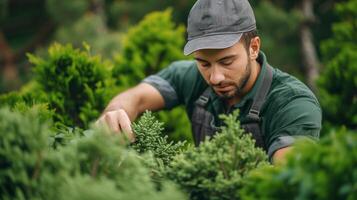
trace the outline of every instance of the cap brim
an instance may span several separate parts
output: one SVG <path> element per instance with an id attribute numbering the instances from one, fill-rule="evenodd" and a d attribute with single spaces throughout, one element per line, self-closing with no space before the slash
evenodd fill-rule
<path id="1" fill-rule="evenodd" d="M 188 55 L 198 50 L 205 49 L 222 49 L 227 48 L 232 46 L 239 41 L 242 35 L 242 33 L 234 33 L 236 34 L 231 34 L 215 35 L 207 36 L 194 39 L 191 40 L 187 42 L 184 48 L 184 55 Z"/>

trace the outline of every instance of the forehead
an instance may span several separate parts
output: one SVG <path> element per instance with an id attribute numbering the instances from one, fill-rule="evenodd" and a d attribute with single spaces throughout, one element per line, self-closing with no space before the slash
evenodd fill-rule
<path id="1" fill-rule="evenodd" d="M 230 47 L 222 49 L 204 49 L 198 50 L 193 53 L 194 57 L 197 58 L 203 59 L 208 61 L 215 60 L 222 58 L 228 55 L 239 55 L 245 52 L 245 50 L 244 46 L 242 42 L 237 42 L 237 43 Z"/>

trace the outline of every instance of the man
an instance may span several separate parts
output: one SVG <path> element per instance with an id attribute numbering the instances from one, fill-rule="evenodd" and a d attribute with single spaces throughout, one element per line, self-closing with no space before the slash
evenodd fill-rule
<path id="1" fill-rule="evenodd" d="M 168 109 L 184 104 L 192 124 L 192 128 L 196 146 L 206 137 L 214 134 L 223 123 L 217 116 L 223 113 L 227 114 L 236 109 L 240 109 L 240 121 L 242 126 L 247 132 L 251 132 L 256 142 L 256 146 L 263 148 L 274 161 L 281 159 L 298 137 L 306 137 L 317 139 L 321 128 L 321 111 L 318 101 L 310 90 L 301 82 L 295 78 L 272 67 L 268 64 L 264 53 L 260 51 L 261 42 L 256 33 L 256 27 L 255 18 L 251 6 L 247 0 L 198 0 L 192 8 L 188 18 L 188 41 L 184 49 L 184 55 L 193 54 L 196 61 L 180 61 L 172 63 L 169 67 L 154 75 L 149 76 L 138 85 L 118 95 L 111 101 L 98 121 L 106 123 L 112 130 L 125 132 L 133 140 L 134 136 L 131 127 L 131 123 L 139 115 L 146 110 Z"/>

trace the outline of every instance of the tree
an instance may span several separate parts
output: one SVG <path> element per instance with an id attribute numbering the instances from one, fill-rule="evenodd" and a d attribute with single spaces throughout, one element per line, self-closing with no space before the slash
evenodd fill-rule
<path id="1" fill-rule="evenodd" d="M 342 20 L 334 24 L 333 27 L 333 37 L 327 40 L 321 44 L 321 50 L 324 57 L 325 67 L 318 81 L 318 85 L 320 90 L 320 97 L 319 97 L 324 113 L 325 122 L 329 123 L 334 126 L 340 126 L 344 125 L 348 128 L 353 129 L 357 129 L 357 93 L 357 81 L 356 77 L 357 71 L 357 48 L 356 44 L 357 26 L 356 17 L 357 19 L 357 2 L 352 0 L 347 2 L 338 4 L 336 7 L 336 11 Z"/>
<path id="2" fill-rule="evenodd" d="M 304 68 L 306 76 L 307 83 L 316 94 L 317 90 L 315 83 L 317 77 L 319 72 L 319 61 L 315 47 L 314 43 L 314 39 L 311 28 L 316 21 L 316 17 L 313 10 L 314 3 L 313 5 L 314 0 L 301 0 L 301 12 L 303 16 L 303 19 L 300 26 L 300 39 L 302 55 Z"/>

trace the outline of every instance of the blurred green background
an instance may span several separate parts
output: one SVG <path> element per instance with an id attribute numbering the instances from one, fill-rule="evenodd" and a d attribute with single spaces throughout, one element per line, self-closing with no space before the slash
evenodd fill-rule
<path id="1" fill-rule="evenodd" d="M 171 62 L 178 59 L 190 59 L 183 56 L 181 52 L 186 37 L 185 33 L 186 19 L 190 9 L 196 0 L 147 0 L 143 1 L 133 0 L 0 0 L 0 94 L 19 90 L 25 85 L 34 79 L 33 69 L 37 62 L 30 63 L 26 55 L 29 52 L 40 57 L 46 57 L 48 48 L 55 42 L 62 44 L 72 44 L 74 48 L 83 48 L 83 44 L 89 48 L 92 55 L 100 55 L 104 66 L 112 69 L 113 76 L 118 87 L 115 91 L 120 91 L 137 83 L 144 77 L 161 69 Z M 356 130 L 357 124 L 357 85 L 357 30 L 357 0 L 251 0 L 250 2 L 256 15 L 258 31 L 262 39 L 262 49 L 266 54 L 270 63 L 275 66 L 298 77 L 308 85 L 317 95 L 323 108 L 324 118 L 324 129 L 333 126 L 346 126 L 350 129 Z M 163 121 L 174 121 L 166 127 L 171 132 L 178 126 L 183 130 L 173 138 L 180 139 L 182 135 L 189 135 L 189 127 L 185 118 L 182 122 L 175 122 L 183 117 L 183 109 L 174 111 L 172 115 L 160 114 Z M 88 120 L 95 118 L 100 112 L 100 105 L 97 111 L 89 116 L 83 115 L 82 118 Z M 146 21 L 142 19 L 155 11 L 161 11 L 167 14 L 147 17 Z M 103 99 L 103 105 L 108 101 Z"/>
<path id="2" fill-rule="evenodd" d="M 39 52 L 53 42 L 71 43 L 79 47 L 84 40 L 91 46 L 94 53 L 99 53 L 107 59 L 120 50 L 121 44 L 120 37 L 125 34 L 128 28 L 137 23 L 147 14 L 153 11 L 162 10 L 169 7 L 172 9 L 174 23 L 185 25 L 188 13 L 195 0 L 147 0 L 143 1 L 135 0 L 10 0 L 0 0 L 0 63 L 2 75 L 1 79 L 0 92 L 4 92 L 17 89 L 31 77 L 30 66 L 25 56 L 25 52 Z M 311 85 L 311 81 L 321 67 L 321 59 L 320 42 L 332 36 L 332 24 L 339 19 L 333 10 L 336 3 L 342 1 L 324 0 L 307 1 L 287 0 L 252 0 L 251 3 L 254 9 L 257 20 L 259 32 L 262 38 L 263 49 L 268 56 L 270 63 L 286 71 L 291 72 Z"/>

